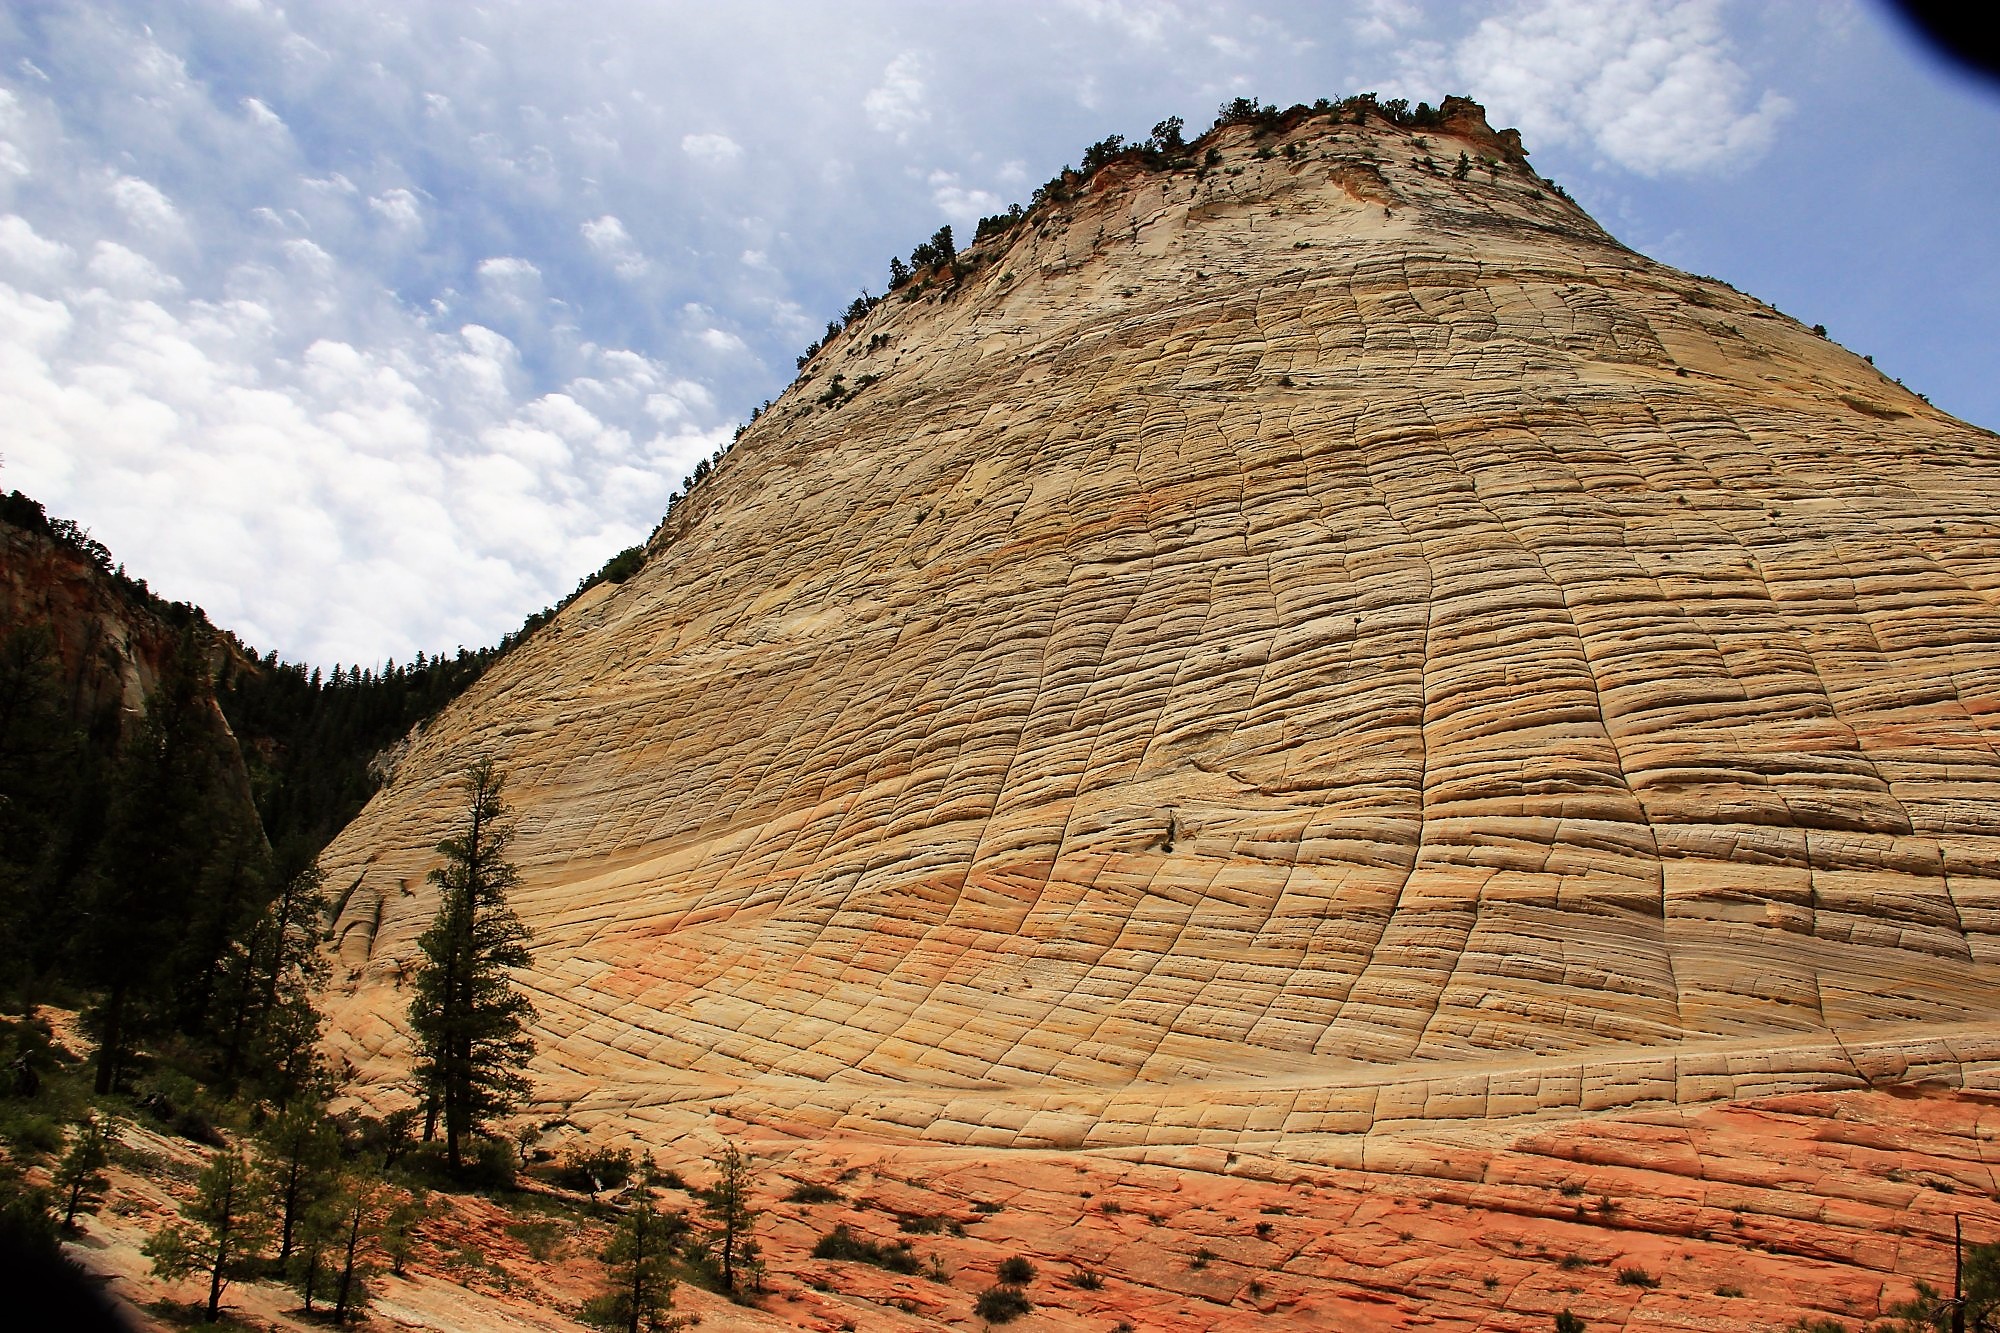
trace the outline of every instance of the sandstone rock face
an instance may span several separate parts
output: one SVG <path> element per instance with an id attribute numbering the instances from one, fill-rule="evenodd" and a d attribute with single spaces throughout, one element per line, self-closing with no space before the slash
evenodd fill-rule
<path id="1" fill-rule="evenodd" d="M 2000 1086 L 2000 439 L 1938 413 L 1855 356 L 1725 285 L 1665 268 L 1619 246 L 1466 113 L 1446 131 L 1305 124 L 1218 132 L 1219 164 L 1199 173 L 1120 166 L 835 339 L 664 526 L 638 576 L 582 597 L 429 727 L 325 859 L 340 900 L 334 1042 L 381 1101 L 407 1068 L 403 981 L 435 904 L 423 878 L 459 810 L 458 770 L 488 754 L 509 772 L 542 1052 L 534 1073 L 546 1102 L 658 1142 L 716 1110 L 774 1126 L 952 1145 L 1105 1150 L 1170 1166 L 1225 1154 L 1357 1165 L 1397 1136 L 1472 1133 L 1498 1122 L 1931 1081 Z"/>

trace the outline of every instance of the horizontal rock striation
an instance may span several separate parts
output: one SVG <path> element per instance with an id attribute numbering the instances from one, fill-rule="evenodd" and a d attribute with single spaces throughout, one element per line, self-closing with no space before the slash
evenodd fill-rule
<path id="1" fill-rule="evenodd" d="M 510 773 L 546 1098 L 586 1117 L 662 1128 L 701 1113 L 965 1144 L 1178 1152 L 1205 1145 L 1339 1163 L 1390 1131 L 1925 1081 L 2000 1086 L 2000 439 L 1942 415 L 1850 353 L 1720 282 L 1676 272 L 1619 246 L 1463 109 L 1444 130 L 1304 123 L 1217 131 L 1214 166 L 1153 172 L 1128 162 L 886 300 L 829 345 L 662 527 L 639 575 L 582 596 L 429 727 L 325 860 L 340 898 L 334 1044 L 384 1096 L 407 1067 L 403 984 L 434 903 L 423 877 L 458 808 L 455 773 L 488 754 Z"/>

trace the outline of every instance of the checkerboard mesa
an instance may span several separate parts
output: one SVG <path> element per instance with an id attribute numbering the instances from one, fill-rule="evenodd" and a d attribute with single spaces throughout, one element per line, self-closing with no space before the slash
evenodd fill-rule
<path id="1" fill-rule="evenodd" d="M 433 900 L 424 882 L 464 764 L 486 755 L 510 773 L 520 916 L 533 933 L 538 1095 L 573 1119 L 661 1141 L 722 1112 L 803 1133 L 855 1131 L 908 1142 L 1105 1151 L 1226 1171 L 1229 1154 L 1349 1162 L 1389 1138 L 1666 1106 L 1930 1080 L 1990 1088 L 2000 1067 L 2000 772 L 1987 723 L 2000 670 L 2000 440 L 1936 411 L 1844 349 L 1724 283 L 1675 271 L 1620 246 L 1461 98 L 1430 112 L 1250 108 L 1189 145 L 1105 145 L 1014 216 L 852 312 L 667 517 L 632 569 L 583 590 L 412 741 L 388 785 L 325 854 L 338 908 L 332 1045 L 385 1106 L 409 1076 L 406 985 Z"/>

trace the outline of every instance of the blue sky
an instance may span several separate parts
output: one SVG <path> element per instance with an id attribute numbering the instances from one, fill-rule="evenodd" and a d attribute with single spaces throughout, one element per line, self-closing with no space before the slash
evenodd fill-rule
<path id="1" fill-rule="evenodd" d="M 197 601 L 254 645 L 327 666 L 491 642 L 651 527 L 686 470 L 791 378 L 794 356 L 861 287 L 880 291 L 889 254 L 1019 199 L 1107 132 L 1137 137 L 1168 113 L 1205 128 L 1220 101 L 1244 93 L 1281 105 L 1366 90 L 1427 100 L 1465 92 L 1523 131 L 1534 160 L 1625 242 L 1670 264 L 1723 278 L 1832 335 L 1968 421 L 2000 427 L 2000 91 L 1941 65 L 1868 0 L 1517 0 L 1472 4 L 1048 0 L 1010 5 L 411 1 L 283 6 L 247 0 L 175 3 L 33 3 L 0 9 L 0 480 L 79 520 L 165 595 Z"/>

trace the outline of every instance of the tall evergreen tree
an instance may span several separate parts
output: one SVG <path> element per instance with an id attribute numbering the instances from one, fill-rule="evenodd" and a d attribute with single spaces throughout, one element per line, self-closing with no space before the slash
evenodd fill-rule
<path id="1" fill-rule="evenodd" d="M 80 869 L 79 840 L 87 844 L 94 833 L 94 811 L 97 784 L 82 730 L 71 721 L 64 696 L 53 638 L 45 626 L 27 625 L 0 635 L 0 982 L 18 986 L 24 1009 L 34 1002 L 33 988 L 54 972 L 76 927 L 78 907 L 72 888 Z"/>
<path id="2" fill-rule="evenodd" d="M 112 1092 L 130 1055 L 131 1042 L 157 1013 L 156 1006 L 171 979 L 180 929 L 200 894 L 202 874 L 214 837 L 207 819 L 213 808 L 207 748 L 211 730 L 203 709 L 207 669 L 201 642 L 191 629 L 184 633 L 148 704 L 147 716 L 123 751 L 115 772 L 101 861 L 81 942 L 85 979 L 103 988 L 103 997 L 92 1013 L 100 1042 L 95 1079 L 97 1093 Z"/>
<path id="3" fill-rule="evenodd" d="M 492 1116 L 508 1111 L 529 1089 L 523 1068 L 535 1048 L 527 1029 L 534 1017 L 533 1003 L 513 985 L 509 970 L 529 966 L 528 932 L 507 903 L 507 892 L 518 882 L 515 867 L 505 859 L 511 833 L 502 796 L 503 776 L 489 760 L 471 764 L 462 781 L 469 799 L 462 831 L 437 845 L 446 862 L 428 875 L 440 894 L 436 917 L 417 943 L 424 957 L 416 975 L 410 1017 L 417 1054 L 416 1077 L 428 1103 L 443 1115 L 448 1166 L 455 1171 L 461 1168 L 463 1144 Z"/>
<path id="4" fill-rule="evenodd" d="M 223 1085 L 233 1090 L 247 1070 L 260 1091 L 282 1109 L 315 1080 L 320 1019 L 312 998 L 324 984 L 329 970 L 324 951 L 329 915 L 322 870 L 310 864 L 283 885 L 229 952 L 219 985 L 220 1073 Z"/>

